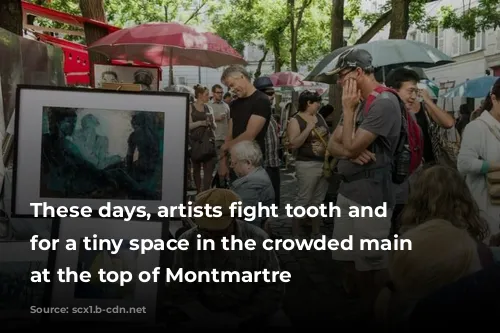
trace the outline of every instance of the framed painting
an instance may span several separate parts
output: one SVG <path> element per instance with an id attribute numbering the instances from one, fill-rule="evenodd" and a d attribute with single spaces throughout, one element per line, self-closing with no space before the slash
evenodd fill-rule
<path id="1" fill-rule="evenodd" d="M 96 88 L 103 88 L 105 83 L 114 83 L 137 84 L 141 86 L 143 90 L 159 91 L 160 69 L 156 67 L 142 67 L 138 66 L 116 65 L 94 64 L 94 80 Z"/>
<path id="2" fill-rule="evenodd" d="M 30 242 L 0 242 L 0 322 L 2 322 L 2 329 L 29 328 L 36 326 L 42 321 L 42 314 L 38 311 L 44 304 L 44 294 L 47 287 L 47 283 L 35 283 L 31 282 L 31 271 L 42 271 L 48 267 L 49 252 L 40 250 L 32 251 Z"/>
<path id="3" fill-rule="evenodd" d="M 34 208 L 30 204 L 43 202 L 52 207 L 88 206 L 97 214 L 99 208 L 104 206 L 133 208 L 142 205 L 149 216 L 157 214 L 158 206 L 177 206 L 185 201 L 186 185 L 186 161 L 188 121 L 188 95 L 183 93 L 114 91 L 99 89 L 20 86 L 18 90 L 18 100 L 16 118 L 12 215 L 25 217 L 34 216 Z M 100 217 L 122 217 L 117 215 L 107 216 Z"/>
<path id="4" fill-rule="evenodd" d="M 87 282 L 73 280 L 62 283 L 57 279 L 52 279 L 50 307 L 68 307 L 68 314 L 50 314 L 47 320 L 52 321 L 133 322 L 154 323 L 161 299 L 162 283 L 142 282 L 138 279 L 138 274 L 144 271 L 153 272 L 155 268 L 165 266 L 164 251 L 150 250 L 143 254 L 136 247 L 143 239 L 158 240 L 169 238 L 167 223 L 159 223 L 144 221 L 134 221 L 126 222 L 110 219 L 91 219 L 69 218 L 60 220 L 59 231 L 59 243 L 52 272 L 56 274 L 59 270 L 76 272 L 80 276 L 85 271 L 91 276 Z M 131 282 L 121 283 L 117 278 L 121 272 L 130 272 L 132 278 Z M 68 238 L 74 240 L 77 248 L 70 251 L 66 247 Z M 158 281 L 165 281 L 165 270 L 161 267 Z M 102 282 L 100 273 L 105 274 L 106 282 Z M 119 246 L 109 245 L 112 240 Z"/>

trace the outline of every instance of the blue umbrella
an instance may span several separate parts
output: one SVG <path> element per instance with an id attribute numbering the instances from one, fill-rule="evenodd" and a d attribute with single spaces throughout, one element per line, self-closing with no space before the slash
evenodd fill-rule
<path id="1" fill-rule="evenodd" d="M 463 97 L 470 98 L 483 98 L 487 96 L 491 89 L 494 84 L 500 77 L 489 76 L 486 76 L 471 80 L 468 80 L 457 86 L 448 92 L 443 96 L 446 98 Z"/>

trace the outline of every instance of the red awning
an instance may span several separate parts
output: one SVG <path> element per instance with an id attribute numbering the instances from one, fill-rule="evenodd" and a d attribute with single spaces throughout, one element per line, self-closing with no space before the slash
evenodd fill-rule
<path id="1" fill-rule="evenodd" d="M 86 46 L 63 39 L 40 33 L 34 32 L 34 33 L 40 41 L 60 47 L 64 53 L 64 72 L 66 76 L 67 84 L 79 84 L 86 85 L 90 84 L 90 71 L 88 50 Z M 25 13 L 59 22 L 81 27 L 86 23 L 90 23 L 100 27 L 105 28 L 111 33 L 121 29 L 102 22 L 58 11 L 23 1 L 22 2 L 23 12 Z M 124 65 L 159 68 L 158 66 L 146 63 L 136 62 L 131 63 L 113 59 L 112 64 L 119 65 Z M 160 81 L 161 79 L 161 67 L 160 69 Z"/>
<path id="2" fill-rule="evenodd" d="M 90 70 L 88 53 L 85 46 L 80 44 L 71 42 L 66 40 L 39 33 L 34 33 L 40 41 L 60 47 L 64 53 L 64 72 L 66 76 L 68 84 L 90 84 L 89 74 Z M 73 81 L 77 80 L 77 82 Z"/>
<path id="3" fill-rule="evenodd" d="M 89 75 L 90 71 L 88 51 L 84 45 L 47 35 L 39 33 L 34 33 L 40 41 L 60 47 L 64 53 L 64 72 L 66 76 L 68 84 L 81 84 L 86 85 L 90 84 L 90 80 Z M 120 60 L 112 60 L 111 64 L 118 65 L 125 65 L 156 68 L 160 68 L 159 79 L 161 81 L 161 67 L 147 63 L 137 62 L 128 62 Z"/>

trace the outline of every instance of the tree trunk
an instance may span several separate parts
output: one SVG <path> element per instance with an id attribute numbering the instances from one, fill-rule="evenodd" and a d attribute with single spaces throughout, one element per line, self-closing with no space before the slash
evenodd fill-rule
<path id="1" fill-rule="evenodd" d="M 390 22 L 391 22 L 392 14 L 392 10 L 390 10 L 386 12 L 375 22 L 373 24 L 355 43 L 355 45 L 366 43 L 368 42 L 381 30 Z"/>
<path id="2" fill-rule="evenodd" d="M 343 47 L 344 43 L 343 32 L 344 0 L 332 0 L 331 23 L 331 52 L 339 48 Z M 339 85 L 330 85 L 329 92 L 329 103 L 334 107 L 334 111 L 332 117 L 332 127 L 335 128 L 339 122 L 342 111 L 341 93 L 341 89 Z"/>
<path id="3" fill-rule="evenodd" d="M 274 72 L 281 72 L 282 63 L 281 58 L 281 53 L 279 41 L 276 41 L 274 42 L 273 43 L 274 64 Z"/>
<path id="4" fill-rule="evenodd" d="M 391 24 L 390 28 L 389 39 L 405 39 L 409 28 L 409 0 L 391 0 L 392 6 Z"/>
<path id="5" fill-rule="evenodd" d="M 264 52 L 263 55 L 259 61 L 258 64 L 257 68 L 254 74 L 254 78 L 256 79 L 256 78 L 260 77 L 261 73 L 262 65 L 266 58 L 269 51 L 267 48 L 263 50 L 265 51 Z"/>
<path id="6" fill-rule="evenodd" d="M 274 56 L 274 72 L 281 72 L 282 62 L 281 57 L 280 42 L 278 39 L 274 39 L 272 44 L 273 48 L 272 49 Z M 281 95 L 277 94 L 276 96 L 275 94 L 275 111 L 277 114 L 281 114 L 281 109 L 280 104 L 282 99 Z"/>
<path id="7" fill-rule="evenodd" d="M 288 8 L 289 14 L 288 12 L 290 23 L 290 32 L 291 38 L 290 55 L 290 59 L 291 71 L 296 72 L 298 71 L 297 61 L 296 57 L 297 51 L 297 33 L 295 23 L 295 0 L 288 0 Z"/>
<path id="8" fill-rule="evenodd" d="M 99 21 L 106 23 L 107 21 L 104 8 L 104 0 L 79 0 L 80 9 L 83 17 Z M 94 25 L 90 23 L 85 23 L 84 28 L 86 44 L 89 45 L 107 35 L 109 30 Z M 91 84 L 94 85 L 94 64 L 106 64 L 111 61 L 105 56 L 89 50 L 89 56 L 90 74 Z"/>
<path id="9" fill-rule="evenodd" d="M 17 35 L 23 36 L 23 24 L 22 7 L 21 0 L 0 0 L 0 27 Z"/>

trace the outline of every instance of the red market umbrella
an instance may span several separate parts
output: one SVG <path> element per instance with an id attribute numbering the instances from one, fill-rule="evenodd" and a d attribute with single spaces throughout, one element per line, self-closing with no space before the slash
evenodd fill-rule
<path id="1" fill-rule="evenodd" d="M 270 78 L 273 83 L 274 87 L 283 89 L 284 90 L 291 90 L 295 91 L 308 90 L 312 90 L 317 92 L 321 95 L 325 93 L 328 89 L 328 85 L 323 84 L 310 81 L 305 81 L 304 76 L 298 73 L 294 72 L 278 72 L 271 75 Z"/>
<path id="2" fill-rule="evenodd" d="M 298 73 L 294 72 L 278 72 L 271 75 L 270 78 L 273 83 L 274 87 L 292 87 L 303 86 L 304 84 L 304 76 Z"/>
<path id="3" fill-rule="evenodd" d="M 216 68 L 227 65 L 236 64 L 247 65 L 243 57 L 223 39 L 211 33 L 201 32 L 192 27 L 176 23 L 149 23 L 116 31 L 89 45 L 90 50 L 106 55 L 109 59 L 141 61 L 161 66 L 169 66 L 180 65 Z"/>

